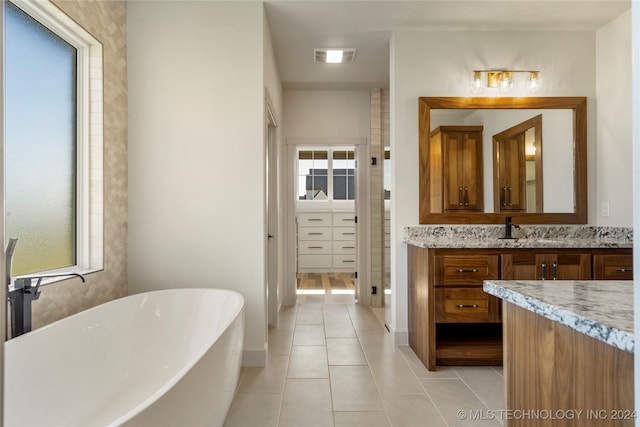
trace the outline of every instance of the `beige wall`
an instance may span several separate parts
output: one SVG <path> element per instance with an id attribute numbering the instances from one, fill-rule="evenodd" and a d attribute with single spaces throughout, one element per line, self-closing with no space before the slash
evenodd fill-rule
<path id="1" fill-rule="evenodd" d="M 33 305 L 33 326 L 39 327 L 91 307 L 127 295 L 127 126 L 127 76 L 126 9 L 124 1 L 114 0 L 104 1 L 82 0 L 53 0 L 56 5 L 103 44 L 104 60 L 104 270 L 86 276 L 87 282 L 83 285 L 76 279 L 58 283 L 42 288 L 42 296 Z"/>

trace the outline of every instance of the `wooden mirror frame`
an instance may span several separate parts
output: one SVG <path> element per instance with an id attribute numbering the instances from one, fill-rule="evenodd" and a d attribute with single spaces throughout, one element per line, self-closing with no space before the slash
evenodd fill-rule
<path id="1" fill-rule="evenodd" d="M 504 222 L 506 216 L 511 216 L 515 224 L 587 224 L 587 97 L 564 97 L 494 98 L 426 97 L 419 97 L 419 224 L 499 224 Z M 461 212 L 431 213 L 429 177 L 429 167 L 430 113 L 432 109 L 573 109 L 575 213 L 501 213 Z"/>

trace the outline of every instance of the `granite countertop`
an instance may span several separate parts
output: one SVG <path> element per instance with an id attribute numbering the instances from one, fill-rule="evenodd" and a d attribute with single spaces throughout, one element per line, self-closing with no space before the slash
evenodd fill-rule
<path id="1" fill-rule="evenodd" d="M 485 292 L 576 330 L 627 352 L 634 353 L 634 336 L 633 281 L 515 281 L 493 280 L 483 282 Z"/>
<path id="2" fill-rule="evenodd" d="M 632 248 L 633 234 L 632 228 L 622 227 L 572 226 L 555 226 L 523 225 L 513 230 L 514 239 L 500 239 L 504 234 L 505 226 L 493 225 L 478 225 L 434 226 L 425 225 L 404 227 L 403 241 L 407 244 L 424 248 Z"/>

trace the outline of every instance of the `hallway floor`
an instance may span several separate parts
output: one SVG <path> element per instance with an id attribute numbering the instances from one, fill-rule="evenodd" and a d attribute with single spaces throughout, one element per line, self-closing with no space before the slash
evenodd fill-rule
<path id="1" fill-rule="evenodd" d="M 279 317 L 278 327 L 270 329 L 267 367 L 243 368 L 237 392 L 226 421 L 225 427 L 292 426 L 361 426 L 366 427 L 389 426 L 405 427 L 472 426 L 500 426 L 499 411 L 504 409 L 502 367 L 444 367 L 435 372 L 428 372 L 410 348 L 405 346 L 394 347 L 390 336 L 370 309 L 353 303 L 353 295 L 329 295 L 298 295 L 298 305 L 284 308 Z"/>

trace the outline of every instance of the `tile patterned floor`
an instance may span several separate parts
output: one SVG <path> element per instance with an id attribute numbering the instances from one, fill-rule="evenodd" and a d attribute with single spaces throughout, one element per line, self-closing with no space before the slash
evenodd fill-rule
<path id="1" fill-rule="evenodd" d="M 389 335 L 370 309 L 353 303 L 353 295 L 298 295 L 298 305 L 284 308 L 280 315 L 278 327 L 270 330 L 267 366 L 260 368 L 243 368 L 237 392 L 226 421 L 225 427 L 310 426 L 419 427 L 458 426 L 501 426 L 500 420 L 490 418 L 504 408 L 502 367 L 450 367 L 428 372 L 408 346 L 394 347 Z"/>

